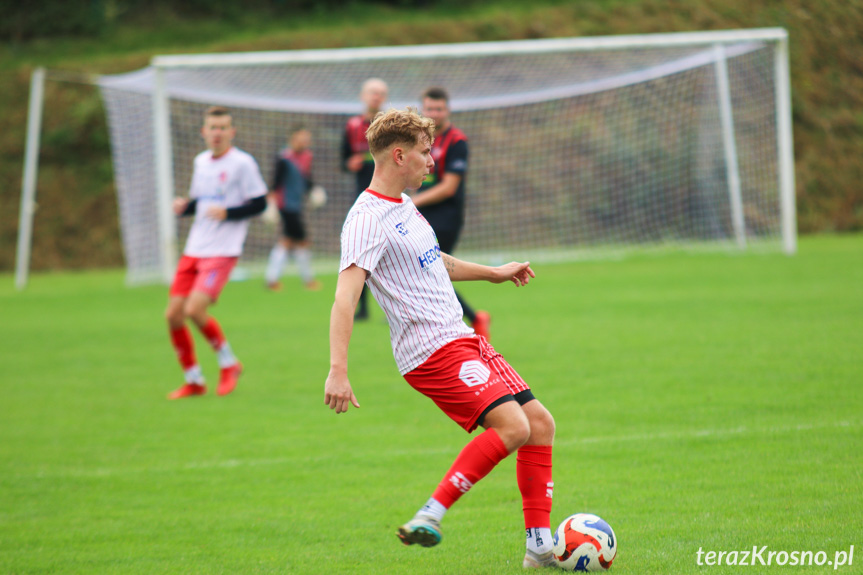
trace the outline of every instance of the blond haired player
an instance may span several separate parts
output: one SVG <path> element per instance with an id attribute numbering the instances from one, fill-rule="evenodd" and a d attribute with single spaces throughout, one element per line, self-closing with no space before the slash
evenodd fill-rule
<path id="1" fill-rule="evenodd" d="M 387 315 L 394 357 L 400 372 L 410 385 L 434 401 L 440 409 L 469 433 L 479 426 L 486 428 L 464 447 L 427 502 L 410 521 L 399 528 L 398 536 L 405 545 L 435 546 L 442 540 L 440 522 L 448 509 L 510 453 L 517 452 L 516 475 L 522 499 L 527 539 L 524 567 L 554 566 L 550 525 L 554 420 L 523 380 L 484 337 L 475 335 L 462 319 L 463 313 L 453 290 L 452 281 L 484 280 L 494 283 L 512 282 L 523 287 L 535 276 L 527 262 L 491 267 L 462 261 L 441 252 L 433 230 L 403 191 L 418 189 L 435 164 L 431 154 L 435 123 L 411 110 L 392 110 L 378 114 L 366 134 L 376 164 L 371 184 L 348 212 L 341 236 L 342 251 L 340 269 L 330 321 L 330 369 L 325 385 L 325 403 L 338 414 L 360 405 L 348 380 L 348 350 L 353 324 L 353 312 L 365 283 Z"/>
<path id="2" fill-rule="evenodd" d="M 189 197 L 174 199 L 174 211 L 178 216 L 196 216 L 169 292 L 169 301 L 166 313 L 171 339 L 187 382 L 169 395 L 170 400 L 204 394 L 206 390 L 203 374 L 196 357 L 191 332 L 185 323 L 190 318 L 217 353 L 220 375 L 217 393 L 224 396 L 235 389 L 242 368 L 226 339 L 218 322 L 208 313 L 208 308 L 215 304 L 239 257 L 246 237 L 250 218 L 262 212 L 266 207 L 267 188 L 254 157 L 231 145 L 236 132 L 229 111 L 221 107 L 211 107 L 206 112 L 201 133 L 208 149 L 196 156 Z"/>

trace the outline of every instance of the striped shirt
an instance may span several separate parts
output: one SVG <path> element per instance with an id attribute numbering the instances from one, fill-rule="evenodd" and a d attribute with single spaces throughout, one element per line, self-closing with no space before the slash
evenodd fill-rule
<path id="1" fill-rule="evenodd" d="M 342 231 L 340 272 L 353 264 L 367 271 L 366 283 L 385 313 L 389 324 L 393 353 L 400 373 L 404 375 L 421 364 L 443 345 L 456 339 L 473 336 L 473 330 L 464 323 L 462 309 L 442 260 L 439 245 L 431 227 L 418 211 L 409 197 L 404 194 L 397 200 L 368 190 L 360 195 L 348 214 Z"/>

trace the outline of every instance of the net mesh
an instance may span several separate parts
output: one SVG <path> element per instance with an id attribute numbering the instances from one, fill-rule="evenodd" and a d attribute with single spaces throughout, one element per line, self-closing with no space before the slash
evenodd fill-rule
<path id="1" fill-rule="evenodd" d="M 469 137 L 470 159 L 467 180 L 467 219 L 458 251 L 488 261 L 517 257 L 575 258 L 608 250 L 642 246 L 734 245 L 734 231 L 720 111 L 715 50 L 704 45 L 620 50 L 397 57 L 398 47 L 383 57 L 356 58 L 356 51 L 344 51 L 345 59 L 274 64 L 186 67 L 165 70 L 170 103 L 173 174 L 177 195 L 185 195 L 191 179 L 192 158 L 204 148 L 199 133 L 205 108 L 215 104 L 230 106 L 237 129 L 236 145 L 255 156 L 268 183 L 272 180 L 276 157 L 291 130 L 303 125 L 314 134 L 314 181 L 327 189 L 329 200 L 324 208 L 306 213 L 307 225 L 317 256 L 337 258 L 342 221 L 355 198 L 353 176 L 341 168 L 340 147 L 346 119 L 362 111 L 357 97 L 361 84 L 372 76 L 388 82 L 391 106 L 419 106 L 419 95 L 431 85 L 444 86 L 451 95 L 452 121 Z M 779 246 L 780 228 L 773 45 L 745 42 L 725 46 L 747 243 Z M 159 277 L 152 107 L 153 69 L 102 78 L 101 87 L 109 118 L 125 250 L 132 284 Z M 278 231 L 257 220 L 252 223 L 241 262 L 253 268 L 265 259 Z M 178 245 L 181 250 L 189 222 L 178 225 Z"/>

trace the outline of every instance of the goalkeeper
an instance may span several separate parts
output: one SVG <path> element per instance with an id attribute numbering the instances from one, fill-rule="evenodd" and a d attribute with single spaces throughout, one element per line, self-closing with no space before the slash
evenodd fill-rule
<path id="1" fill-rule="evenodd" d="M 302 280 L 306 289 L 315 291 L 321 289 L 321 284 L 315 279 L 312 271 L 310 245 L 302 215 L 303 198 L 306 192 L 310 193 L 310 204 L 314 207 L 320 207 L 325 201 L 325 193 L 323 189 L 313 184 L 311 177 L 313 154 L 311 150 L 311 133 L 306 129 L 297 129 L 289 138 L 289 147 L 283 150 L 277 158 L 275 175 L 273 185 L 268 198 L 272 210 L 277 209 L 282 225 L 282 235 L 271 251 L 265 275 L 267 286 L 270 290 L 277 291 L 282 287 L 279 280 L 286 262 L 292 255 L 295 260 Z"/>

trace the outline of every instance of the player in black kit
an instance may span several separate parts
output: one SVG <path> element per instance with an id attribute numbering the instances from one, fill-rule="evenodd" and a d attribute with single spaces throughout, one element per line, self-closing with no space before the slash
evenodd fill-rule
<path id="1" fill-rule="evenodd" d="M 388 97 L 388 86 L 383 80 L 376 78 L 370 78 L 364 82 L 360 94 L 360 98 L 365 108 L 363 113 L 352 117 L 348 120 L 343 137 L 341 157 L 344 169 L 355 174 L 356 182 L 356 196 L 361 195 L 370 184 L 375 167 L 373 158 L 370 152 L 365 132 L 376 115 L 382 108 Z M 368 289 L 364 288 L 361 295 L 355 316 L 355 320 L 366 320 L 368 316 Z"/>
<path id="2" fill-rule="evenodd" d="M 435 164 L 434 171 L 428 176 L 420 189 L 413 197 L 413 201 L 435 232 L 442 252 L 452 254 L 458 241 L 465 220 L 465 183 L 468 165 L 468 143 L 466 135 L 450 122 L 449 95 L 443 88 L 433 87 L 426 90 L 422 97 L 422 114 L 435 121 L 435 136 L 431 151 Z M 490 315 L 484 311 L 474 311 L 460 295 L 456 293 L 465 315 L 476 333 L 489 339 Z"/>

